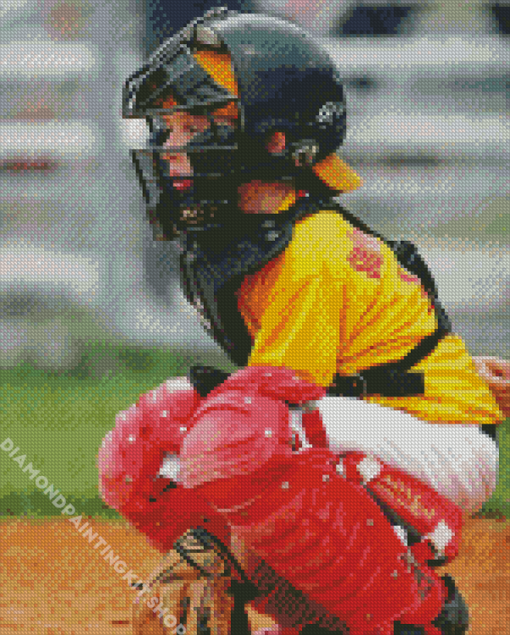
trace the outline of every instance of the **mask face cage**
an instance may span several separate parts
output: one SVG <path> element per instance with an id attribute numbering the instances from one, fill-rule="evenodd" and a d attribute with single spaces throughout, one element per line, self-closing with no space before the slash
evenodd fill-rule
<path id="1" fill-rule="evenodd" d="M 147 149 L 132 149 L 132 156 L 145 193 L 149 211 L 155 224 L 159 223 L 164 235 L 175 235 L 184 230 L 202 229 L 220 222 L 236 203 L 237 189 L 235 182 L 235 161 L 238 148 L 237 129 L 213 113 L 203 110 L 167 109 L 164 114 L 149 112 L 147 117 L 150 133 Z"/>
<path id="2" fill-rule="evenodd" d="M 149 128 L 144 142 L 130 150 L 147 204 L 147 212 L 157 240 L 174 239 L 183 230 L 203 229 L 217 224 L 235 207 L 237 200 L 237 188 L 235 182 L 236 155 L 239 145 L 240 116 L 237 97 L 215 81 L 200 65 L 192 54 L 198 48 L 224 52 L 224 46 L 214 32 L 204 27 L 201 21 L 196 21 L 161 46 L 143 68 L 125 83 L 123 117 L 142 120 Z"/>

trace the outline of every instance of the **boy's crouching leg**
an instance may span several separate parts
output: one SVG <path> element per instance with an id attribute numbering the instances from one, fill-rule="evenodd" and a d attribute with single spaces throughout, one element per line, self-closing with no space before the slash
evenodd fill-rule
<path id="1" fill-rule="evenodd" d="M 340 619 L 335 626 L 337 631 L 357 635 L 388 632 L 396 619 L 408 622 L 417 618 L 421 624 L 430 624 L 440 613 L 446 594 L 444 585 L 433 571 L 413 560 L 412 553 L 402 542 L 378 506 L 363 488 L 344 479 L 336 470 L 337 458 L 327 451 L 309 450 L 294 456 L 292 468 L 277 486 L 232 511 L 222 510 L 238 540 L 267 564 L 281 580 L 285 580 L 315 609 L 313 614 L 294 614 L 288 625 L 304 627 L 307 623 L 317 623 L 317 607 L 321 607 L 325 613 Z M 278 606 L 292 612 L 296 597 L 274 599 L 272 583 L 263 567 L 255 566 L 245 571 L 251 580 L 269 600 L 263 608 L 281 624 L 283 615 L 277 615 Z M 284 586 L 278 589 L 280 596 L 286 592 Z M 209 483 L 209 495 L 214 494 Z"/>

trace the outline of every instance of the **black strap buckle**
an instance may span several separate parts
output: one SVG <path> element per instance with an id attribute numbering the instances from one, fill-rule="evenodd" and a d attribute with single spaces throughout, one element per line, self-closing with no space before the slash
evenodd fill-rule
<path id="1" fill-rule="evenodd" d="M 353 375 L 347 376 L 336 375 L 334 379 L 334 383 L 328 391 L 330 395 L 353 397 L 361 399 L 367 396 L 368 392 L 367 379 L 361 374 L 357 374 Z"/>
<path id="2" fill-rule="evenodd" d="M 336 375 L 331 386 L 328 390 L 328 394 L 335 396 L 342 396 L 364 398 L 368 395 L 377 394 L 388 397 L 400 397 L 423 394 L 424 390 L 424 378 L 422 373 L 405 372 L 381 366 L 366 369 L 355 375 L 347 376 Z"/>
<path id="3" fill-rule="evenodd" d="M 362 374 L 358 374 L 353 377 L 353 388 L 357 391 L 357 395 L 361 399 L 365 399 L 368 393 L 367 380 Z"/>

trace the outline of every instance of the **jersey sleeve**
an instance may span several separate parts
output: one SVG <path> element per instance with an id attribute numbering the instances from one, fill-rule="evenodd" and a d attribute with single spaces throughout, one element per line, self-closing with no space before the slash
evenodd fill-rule
<path id="1" fill-rule="evenodd" d="M 313 231 L 302 232 L 298 226 L 293 240 L 283 255 L 255 276 L 249 276 L 241 290 L 238 306 L 253 338 L 253 345 L 248 366 L 273 366 L 290 368 L 303 378 L 323 386 L 329 386 L 336 371 L 337 357 L 342 335 L 339 317 L 344 311 L 344 302 L 341 277 L 333 275 L 325 257 L 326 245 L 322 243 L 324 227 L 313 226 Z"/>

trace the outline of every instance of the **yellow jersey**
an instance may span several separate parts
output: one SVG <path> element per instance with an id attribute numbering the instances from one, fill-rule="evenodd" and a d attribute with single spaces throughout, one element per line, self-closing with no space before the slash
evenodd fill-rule
<path id="1" fill-rule="evenodd" d="M 324 210 L 308 216 L 295 223 L 293 237 L 286 249 L 259 271 L 245 277 L 237 293 L 238 308 L 253 340 L 248 365 L 263 365 L 292 368 L 301 377 L 325 386 L 330 386 L 335 374 L 352 375 L 361 370 L 402 358 L 437 328 L 437 317 L 419 279 L 401 266 L 394 253 L 383 241 L 360 230 L 335 211 Z M 441 340 L 434 350 L 410 370 L 424 374 L 425 390 L 423 394 L 401 397 L 367 396 L 367 400 L 408 412 L 428 421 L 459 423 L 492 424 L 502 421 L 502 415 L 488 386 L 478 375 L 461 337 L 450 333 Z"/>

